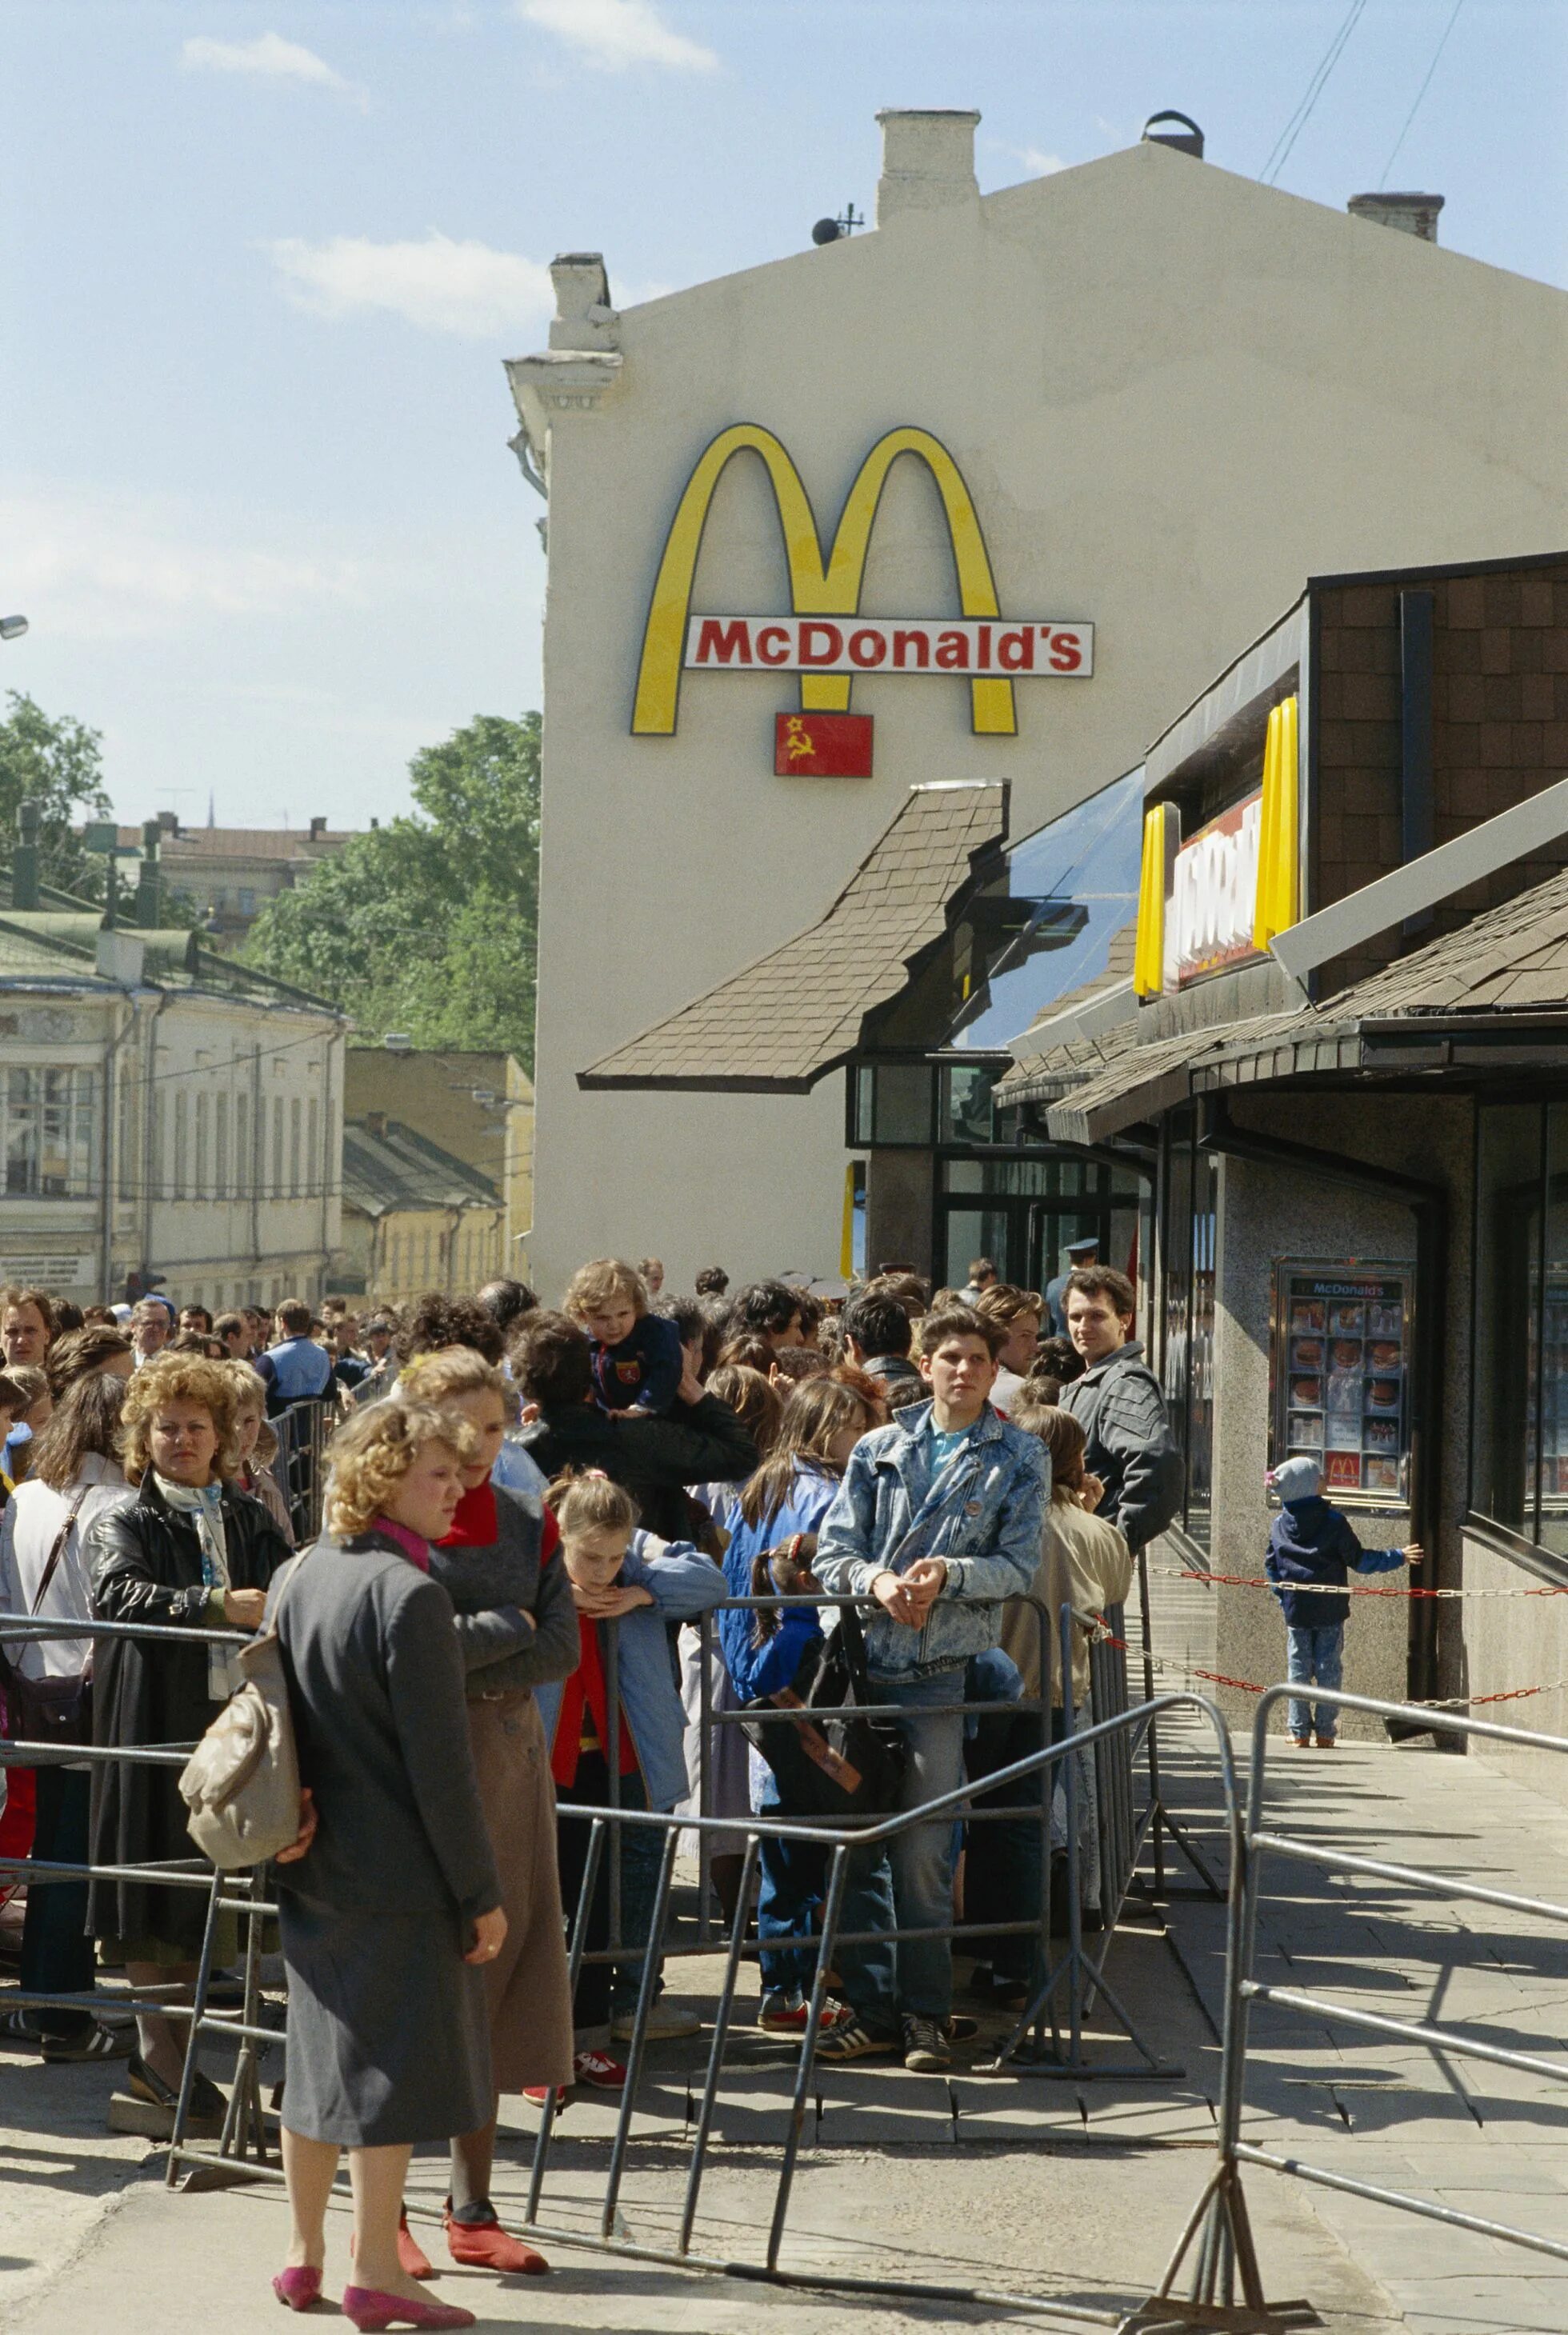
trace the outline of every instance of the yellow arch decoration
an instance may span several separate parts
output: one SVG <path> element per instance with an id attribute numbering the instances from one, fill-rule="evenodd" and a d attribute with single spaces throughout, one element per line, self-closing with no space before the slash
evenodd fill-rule
<path id="1" fill-rule="evenodd" d="M 741 422 L 727 428 L 713 440 L 696 463 L 674 512 L 653 586 L 644 637 L 632 725 L 635 735 L 670 735 L 675 731 L 682 656 L 697 561 L 711 498 L 727 462 L 743 451 L 757 453 L 768 469 L 785 545 L 793 615 L 849 615 L 857 613 L 872 528 L 893 461 L 907 452 L 925 461 L 943 501 L 964 618 L 999 617 L 1001 614 L 988 554 L 969 490 L 953 457 L 929 431 L 908 426 L 891 430 L 870 449 L 851 484 L 827 561 L 811 505 L 793 460 L 776 435 L 760 425 Z M 971 679 L 973 728 L 977 734 L 1015 735 L 1015 704 L 1011 681 L 991 677 Z M 800 679 L 803 711 L 842 711 L 849 706 L 852 675 L 806 675 Z"/>

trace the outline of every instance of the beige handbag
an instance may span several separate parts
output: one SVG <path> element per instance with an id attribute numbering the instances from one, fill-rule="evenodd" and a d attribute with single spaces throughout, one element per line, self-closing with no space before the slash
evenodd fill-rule
<path id="1" fill-rule="evenodd" d="M 236 1660 L 245 1678 L 209 1727 L 179 1778 L 179 1788 L 189 1807 L 188 1829 L 198 1846 L 219 1870 L 229 1871 L 258 1865 L 295 1841 L 300 1829 L 300 1779 L 294 1729 L 277 1631 L 277 1618 L 289 1582 L 302 1559 L 290 1560 L 270 1631 L 241 1650 Z"/>

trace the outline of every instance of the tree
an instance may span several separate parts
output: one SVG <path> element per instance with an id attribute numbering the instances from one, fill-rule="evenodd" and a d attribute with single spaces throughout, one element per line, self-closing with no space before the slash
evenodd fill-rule
<path id="1" fill-rule="evenodd" d="M 17 810 L 24 800 L 34 799 L 40 805 L 40 871 L 44 883 L 92 898 L 102 897 L 102 861 L 85 851 L 74 828 L 83 814 L 102 819 L 112 812 L 102 782 L 102 734 L 70 716 L 50 718 L 29 694 L 7 692 L 8 714 L 0 726 L 0 851 L 8 857 L 15 840 Z"/>
<path id="2" fill-rule="evenodd" d="M 409 770 L 417 812 L 355 836 L 337 853 L 318 862 L 303 884 L 269 902 L 253 927 L 245 953 L 247 963 L 342 1004 L 367 1040 L 377 1043 L 388 1030 L 403 1031 L 421 1048 L 511 1051 L 532 1071 L 537 904 L 540 716 L 531 712 L 518 719 L 483 715 L 412 758 Z"/>

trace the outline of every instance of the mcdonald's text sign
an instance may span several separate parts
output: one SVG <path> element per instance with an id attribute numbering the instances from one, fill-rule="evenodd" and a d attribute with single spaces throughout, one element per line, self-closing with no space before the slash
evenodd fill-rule
<path id="1" fill-rule="evenodd" d="M 908 425 L 888 431 L 872 447 L 855 473 L 827 554 L 816 515 L 793 460 L 776 434 L 756 423 L 737 423 L 721 431 L 700 456 L 683 489 L 666 537 L 644 626 L 632 724 L 634 735 L 668 736 L 675 732 L 682 673 L 774 670 L 799 674 L 799 712 L 847 714 L 856 675 L 920 674 L 964 681 L 969 690 L 973 732 L 981 736 L 1016 734 L 1015 683 L 1034 678 L 1089 678 L 1093 670 L 1093 625 L 1080 619 L 1017 619 L 1002 615 L 982 531 L 969 490 L 952 454 L 928 431 Z M 729 462 L 744 453 L 761 460 L 773 493 L 789 580 L 790 613 L 774 616 L 709 616 L 692 614 L 699 556 L 714 492 Z M 939 498 L 952 552 L 959 609 L 955 617 L 862 618 L 858 605 L 873 528 L 891 467 L 904 456 L 923 464 Z"/>

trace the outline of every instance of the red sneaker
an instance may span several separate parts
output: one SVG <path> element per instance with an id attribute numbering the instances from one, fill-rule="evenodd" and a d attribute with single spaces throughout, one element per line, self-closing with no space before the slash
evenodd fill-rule
<path id="1" fill-rule="evenodd" d="M 524 2088 L 522 2096 L 536 2106 L 541 2107 L 545 2107 L 549 2096 L 549 2087 L 530 2087 Z M 569 2096 L 566 2087 L 559 2087 L 556 2094 L 556 2107 L 557 2113 L 567 2105 Z"/>
<path id="2" fill-rule="evenodd" d="M 594 2088 L 611 2091 L 624 2089 L 627 2072 L 626 2068 L 600 2049 L 577 2052 L 575 2060 L 575 2081 Z"/>
<path id="3" fill-rule="evenodd" d="M 458 2222 L 449 2205 L 443 2214 L 443 2224 L 452 2260 L 460 2265 L 482 2267 L 501 2274 L 545 2275 L 550 2271 L 548 2262 L 537 2251 L 506 2232 L 497 2218 L 477 2224 Z"/>

